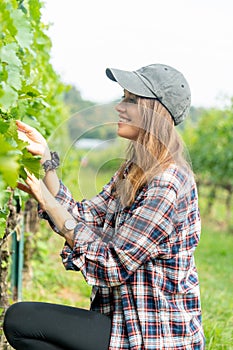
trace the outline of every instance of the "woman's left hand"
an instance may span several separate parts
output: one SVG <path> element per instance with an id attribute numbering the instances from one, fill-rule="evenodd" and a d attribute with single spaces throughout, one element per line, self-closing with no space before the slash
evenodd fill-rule
<path id="1" fill-rule="evenodd" d="M 41 179 L 37 179 L 35 175 L 32 174 L 26 170 L 27 176 L 26 180 L 25 181 L 26 185 L 22 183 L 18 182 L 17 187 L 18 188 L 23 191 L 30 194 L 31 195 L 36 199 L 43 209 L 45 208 L 45 201 L 46 191 L 48 191 L 48 190 L 44 183 Z"/>

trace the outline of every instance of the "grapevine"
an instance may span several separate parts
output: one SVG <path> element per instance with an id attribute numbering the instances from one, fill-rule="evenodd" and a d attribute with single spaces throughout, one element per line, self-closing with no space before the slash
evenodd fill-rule
<path id="1" fill-rule="evenodd" d="M 40 166 L 39 159 L 31 155 L 27 150 L 27 144 L 18 138 L 15 120 L 19 119 L 39 129 L 42 134 L 47 138 L 63 118 L 63 93 L 67 88 L 62 82 L 50 63 L 51 42 L 47 34 L 48 25 L 43 24 L 41 17 L 42 3 L 38 0 L 1 0 L 0 5 L 0 146 L 0 248 L 0 256 L 1 260 L 0 269 L 1 274 L 0 287 L 1 307 L 3 312 L 8 305 L 8 275 L 10 251 L 8 245 L 8 239 L 12 231 L 19 229 L 19 219 L 24 215 L 22 211 L 28 198 L 27 195 L 21 195 L 17 189 L 17 182 L 20 178 L 25 179 L 25 168 L 39 177 Z M 1 312 L 2 317 L 5 313 Z"/>

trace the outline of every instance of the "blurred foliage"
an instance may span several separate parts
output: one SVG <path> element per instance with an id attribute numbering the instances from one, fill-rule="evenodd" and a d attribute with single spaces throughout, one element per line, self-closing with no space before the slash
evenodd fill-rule
<path id="1" fill-rule="evenodd" d="M 188 148 L 194 171 L 197 177 L 197 181 L 199 186 L 199 193 L 202 186 L 207 198 L 205 211 L 211 217 L 214 202 L 218 200 L 219 192 L 222 194 L 221 198 L 225 203 L 225 214 L 222 218 L 225 222 L 229 231 L 232 231 L 232 211 L 233 189 L 233 103 L 233 99 L 231 99 L 226 107 L 222 109 L 211 108 L 202 112 L 194 122 L 193 119 L 185 124 L 182 134 Z M 208 188 L 208 193 L 206 193 L 206 188 Z"/>
<path id="2" fill-rule="evenodd" d="M 71 139 L 76 142 L 80 138 L 94 138 L 104 140 L 108 140 L 116 137 L 116 133 L 117 113 L 113 110 L 114 103 L 104 104 L 95 104 L 91 101 L 83 100 L 81 96 L 79 91 L 73 86 L 70 90 L 65 93 L 64 100 L 68 107 L 70 112 L 70 117 L 68 122 L 68 126 Z"/>
<path id="3" fill-rule="evenodd" d="M 183 133 L 183 136 L 189 149 L 190 154 L 194 170 L 197 174 L 200 181 L 203 181 L 224 187 L 233 186 L 233 176 L 232 178 L 233 170 L 233 106 L 231 105 L 230 107 L 222 110 L 213 109 L 205 110 L 199 117 L 196 125 L 191 124 L 187 125 Z"/>

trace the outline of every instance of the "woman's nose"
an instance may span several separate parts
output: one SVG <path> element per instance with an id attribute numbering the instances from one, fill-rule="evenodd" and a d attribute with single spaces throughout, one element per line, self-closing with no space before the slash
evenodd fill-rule
<path id="1" fill-rule="evenodd" d="M 122 101 L 121 101 L 115 106 L 115 110 L 118 112 L 122 112 L 126 110 L 126 104 Z"/>

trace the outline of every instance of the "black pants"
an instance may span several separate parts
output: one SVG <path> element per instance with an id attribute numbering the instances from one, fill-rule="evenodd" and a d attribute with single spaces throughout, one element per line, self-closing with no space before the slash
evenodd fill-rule
<path id="1" fill-rule="evenodd" d="M 13 348 L 19 350 L 107 350 L 109 343 L 111 324 L 110 318 L 98 313 L 78 308 L 54 304 L 37 302 L 21 302 L 11 305 L 6 313 L 4 321 L 4 332 L 8 341 Z"/>

